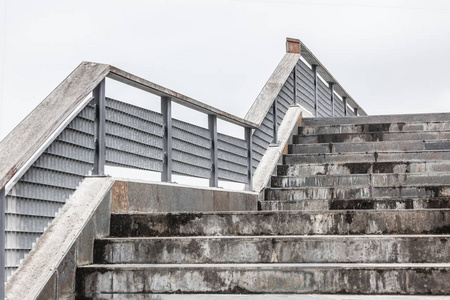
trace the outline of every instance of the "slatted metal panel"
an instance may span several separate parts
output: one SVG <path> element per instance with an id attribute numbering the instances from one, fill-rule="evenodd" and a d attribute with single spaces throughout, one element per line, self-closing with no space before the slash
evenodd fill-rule
<path id="1" fill-rule="evenodd" d="M 247 183 L 247 144 L 245 140 L 218 133 L 218 165 L 219 171 L 218 175 L 219 179 L 231 181 L 236 182 Z"/>
<path id="2" fill-rule="evenodd" d="M 320 80 L 318 80 L 317 83 L 317 87 L 318 94 L 317 92 L 318 100 L 318 107 L 319 105 L 318 113 L 320 117 L 327 117 L 331 116 L 331 95 L 329 87 L 328 87 Z"/>
<path id="3" fill-rule="evenodd" d="M 162 169 L 162 114 L 136 106 L 112 99 L 106 98 L 106 163 L 109 165 L 133 168 L 160 172 Z"/>
<path id="4" fill-rule="evenodd" d="M 181 121 L 176 119 L 172 119 L 172 135 L 173 139 L 172 144 L 173 154 L 172 152 L 173 168 L 173 173 L 176 174 L 186 175 L 203 178 L 209 178 L 211 170 L 211 148 L 210 133 L 208 129 Z"/>
<path id="5" fill-rule="evenodd" d="M 350 116 L 356 116 L 356 114 L 354 112 L 353 108 L 349 107 L 347 107 L 347 115 Z"/>
<path id="6" fill-rule="evenodd" d="M 335 103 L 335 109 L 334 116 L 339 116 L 337 117 L 345 116 L 344 105 L 343 101 L 335 95 L 334 101 Z"/>
<path id="7" fill-rule="evenodd" d="M 262 158 L 269 145 L 273 139 L 273 115 L 270 109 L 262 123 L 260 127 L 254 131 L 252 138 L 252 150 L 253 162 L 252 160 L 253 171 L 255 170 Z"/>
<path id="8" fill-rule="evenodd" d="M 84 178 L 93 169 L 94 143 L 93 131 L 94 109 L 92 105 L 84 108 L 50 145 L 12 188 L 6 197 L 6 277 L 10 277 L 14 273 L 21 261 L 29 252 L 33 245 L 68 199 L 76 189 Z"/>
<path id="9" fill-rule="evenodd" d="M 287 79 L 286 82 L 280 92 L 276 99 L 278 112 L 277 113 L 277 121 L 278 125 L 280 125 L 284 117 L 284 116 L 289 108 L 293 103 L 294 95 L 294 73 L 293 71 Z"/>
<path id="10" fill-rule="evenodd" d="M 297 86 L 297 98 L 298 96 L 297 102 L 304 107 L 308 109 L 313 113 L 315 108 L 314 97 L 314 75 L 312 70 L 301 60 L 299 60 L 296 66 Z"/>

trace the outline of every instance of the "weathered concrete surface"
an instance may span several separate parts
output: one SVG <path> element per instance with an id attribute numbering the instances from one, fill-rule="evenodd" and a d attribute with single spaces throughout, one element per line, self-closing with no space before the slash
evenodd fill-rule
<path id="1" fill-rule="evenodd" d="M 261 212 L 247 213 L 243 212 L 229 213 L 189 213 L 167 214 L 111 214 L 111 237 L 181 236 L 200 235 L 212 236 L 217 235 L 227 236 L 232 235 L 287 235 L 344 234 L 448 234 L 450 230 L 450 210 L 446 209 L 415 210 L 377 211 L 372 210 L 366 211 L 362 210 L 348 211 L 305 211 Z"/>
<path id="2" fill-rule="evenodd" d="M 358 199 L 389 198 L 399 198 L 403 197 L 410 198 L 422 198 L 445 197 L 450 196 L 450 186 L 438 185 L 404 185 L 402 186 L 392 186 L 382 187 L 373 186 L 339 187 L 307 187 L 303 188 L 299 187 L 269 188 L 265 189 L 265 200 L 288 200 L 292 201 L 299 200 L 316 200 L 339 199 L 347 200 Z"/>
<path id="3" fill-rule="evenodd" d="M 321 143 L 367 142 L 390 141 L 419 140 L 425 140 L 448 139 L 450 138 L 450 131 L 416 131 L 411 132 L 382 132 L 360 133 L 323 134 L 321 135 L 296 135 L 293 139 L 294 144 Z"/>
<path id="4" fill-rule="evenodd" d="M 383 152 L 379 151 L 371 152 L 345 153 L 335 153 L 313 154 L 290 154 L 282 156 L 284 164 L 299 164 L 318 163 L 322 164 L 333 163 L 349 163 L 364 162 L 368 163 L 402 161 L 407 162 L 416 160 L 425 161 L 450 160 L 450 150 L 426 151 L 415 151 L 403 152 L 389 151 Z"/>
<path id="5" fill-rule="evenodd" d="M 445 121 L 436 121 L 432 122 L 426 121 L 408 122 L 410 123 L 402 122 L 387 123 L 349 124 L 330 125 L 308 126 L 302 126 L 299 130 L 299 134 L 311 135 L 326 134 L 354 133 L 371 132 L 396 132 L 429 131 L 450 131 L 450 118 Z M 365 123 L 367 118 L 363 119 Z"/>
<path id="6" fill-rule="evenodd" d="M 396 210 L 411 209 L 450 209 L 450 197 L 418 198 L 405 198 L 390 198 L 378 199 L 374 198 L 366 199 L 338 199 L 316 200 L 302 200 L 298 201 L 280 200 L 263 200 L 258 203 L 259 210 L 266 211 L 299 210 L 352 210 L 356 209 L 375 210 L 383 210 L 392 209 Z"/>
<path id="7" fill-rule="evenodd" d="M 346 124 L 344 125 L 353 124 L 369 124 L 392 123 L 414 123 L 421 122 L 419 123 L 434 122 L 446 122 L 450 120 L 450 113 L 427 113 L 425 114 L 416 114 L 382 115 L 375 115 L 360 117 L 339 117 L 317 118 L 311 118 L 305 119 L 304 126 L 339 125 Z"/>
<path id="8" fill-rule="evenodd" d="M 313 293 L 406 294 L 445 295 L 450 293 L 450 264 L 247 264 L 243 265 L 235 264 L 225 264 L 200 266 L 196 265 L 129 265 L 95 265 L 80 268 L 77 272 L 77 289 L 82 296 L 112 298 L 111 293 L 132 293 L 136 294 L 149 293 L 238 293 Z"/>
<path id="9" fill-rule="evenodd" d="M 411 185 L 423 186 L 432 185 L 445 185 L 450 183 L 450 174 L 419 174 L 409 173 L 397 174 L 365 174 L 343 175 L 311 175 L 291 177 L 292 176 L 272 176 L 271 183 L 271 187 L 334 187 L 369 186 L 385 187 Z"/>
<path id="10" fill-rule="evenodd" d="M 374 143 L 370 142 L 357 142 L 349 143 L 345 142 L 341 143 L 330 143 L 308 144 L 295 144 L 289 145 L 289 154 L 304 154 L 333 153 L 356 152 L 394 151 L 408 151 L 431 150 L 443 150 L 450 149 L 450 140 L 445 140 L 426 140 L 404 141 L 382 141 Z"/>
<path id="11" fill-rule="evenodd" d="M 432 160 L 428 161 L 401 161 L 379 162 L 358 162 L 336 163 L 329 163 L 321 164 L 317 163 L 311 164 L 305 164 L 281 165 L 277 166 L 277 175 L 288 176 L 317 175 L 333 175 L 356 174 L 383 173 L 445 173 L 450 172 L 450 161 L 443 161 Z"/>
<path id="12" fill-rule="evenodd" d="M 370 235 L 366 236 L 295 236 L 219 237 L 215 236 L 197 237 L 141 238 L 130 238 L 126 239 L 112 238 L 96 240 L 94 247 L 94 264 L 149 264 L 240 263 L 383 263 L 445 263 L 450 261 L 450 235 L 409 235 L 405 236 L 395 235 L 389 236 Z"/>
<path id="13" fill-rule="evenodd" d="M 36 245 L 25 259 L 17 271 L 9 280 L 6 285 L 6 296 L 8 300 L 19 299 L 62 299 L 74 297 L 75 289 L 75 267 L 79 265 L 92 263 L 92 255 L 93 239 L 109 235 L 110 203 L 110 197 L 109 190 L 113 183 L 113 179 L 105 177 L 103 178 L 86 178 L 80 186 L 38 241 Z"/>
<path id="14" fill-rule="evenodd" d="M 257 202 L 258 194 L 253 192 L 235 191 L 218 188 L 209 188 L 189 186 L 168 183 L 164 183 L 140 181 L 130 181 L 117 179 L 112 188 L 112 213 L 118 213 L 151 212 L 190 212 L 213 211 L 253 211 L 257 210 Z"/>

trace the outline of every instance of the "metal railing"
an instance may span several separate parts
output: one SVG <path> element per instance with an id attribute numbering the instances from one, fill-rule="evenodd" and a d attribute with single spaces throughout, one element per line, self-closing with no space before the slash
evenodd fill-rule
<path id="1" fill-rule="evenodd" d="M 129 73 L 110 65 L 83 62 L 31 113 L 0 143 L 0 214 L 5 216 L 6 223 L 0 222 L 0 244 L 0 249 L 6 249 L 6 261 L 4 251 L 0 251 L 0 269 L 6 268 L 7 276 L 11 275 L 61 207 L 87 175 L 105 175 L 105 165 L 116 166 L 161 172 L 161 182 L 171 182 L 173 173 L 209 179 L 209 186 L 217 187 L 220 180 L 244 183 L 248 190 L 252 190 L 252 176 L 268 147 L 277 144 L 277 129 L 290 106 L 299 104 L 312 111 L 318 116 L 329 116 L 366 114 L 359 106 L 299 40 L 287 39 L 287 52 L 245 117 L 240 118 Z M 161 97 L 161 112 L 157 112 L 106 97 L 106 77 Z M 208 115 L 208 127 L 204 128 L 172 118 L 172 101 Z M 244 128 L 245 139 L 241 139 L 217 132 L 217 118 Z M 318 79 L 318 75 L 330 82 L 328 91 Z M 310 64 L 311 68 L 301 60 L 301 56 Z"/>

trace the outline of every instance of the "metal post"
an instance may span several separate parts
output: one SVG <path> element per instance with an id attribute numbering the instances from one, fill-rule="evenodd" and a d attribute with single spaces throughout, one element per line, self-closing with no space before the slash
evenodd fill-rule
<path id="1" fill-rule="evenodd" d="M 277 145 L 278 140 L 277 135 L 278 128 L 277 119 L 277 101 L 276 98 L 272 105 L 273 121 L 273 139 L 271 145 Z"/>
<path id="2" fill-rule="evenodd" d="M 329 81 L 330 94 L 331 94 L 330 98 L 331 102 L 331 116 L 334 117 L 335 106 L 334 103 L 335 99 L 334 92 L 334 83 L 330 82 Z"/>
<path id="3" fill-rule="evenodd" d="M 312 65 L 312 69 L 314 76 L 314 97 L 315 113 L 315 117 L 318 117 L 318 102 L 317 83 L 318 78 L 317 69 L 317 65 Z"/>
<path id="4" fill-rule="evenodd" d="M 292 105 L 295 106 L 297 105 L 297 99 L 298 95 L 297 88 L 297 64 L 296 64 L 293 70 L 294 80 L 293 79 L 294 91 L 294 97 Z"/>
<path id="5" fill-rule="evenodd" d="M 354 112 L 355 116 L 358 116 L 358 108 L 356 107 L 354 107 Z"/>
<path id="6" fill-rule="evenodd" d="M 252 177 L 253 170 L 252 161 L 252 130 L 250 127 L 246 127 L 245 130 L 245 139 L 247 143 L 247 184 L 246 189 L 250 191 L 253 190 Z"/>
<path id="7" fill-rule="evenodd" d="M 172 182 L 172 127 L 171 104 L 171 97 L 161 97 L 161 111 L 163 119 L 162 121 L 163 131 L 162 143 L 163 145 L 163 163 L 161 177 L 162 182 Z"/>
<path id="8" fill-rule="evenodd" d="M 0 215 L 2 216 L 0 220 L 0 299 L 5 299 L 5 293 L 6 269 L 5 264 L 6 256 L 5 258 L 6 238 L 5 226 L 6 218 L 5 211 L 6 201 L 6 197 L 5 188 L 0 189 Z"/>
<path id="9" fill-rule="evenodd" d="M 208 115 L 208 127 L 210 131 L 211 149 L 211 168 L 210 181 L 209 183 L 210 187 L 217 187 L 218 185 L 218 162 L 217 135 L 217 116 L 215 115 Z"/>
<path id="10" fill-rule="evenodd" d="M 347 108 L 347 98 L 348 97 L 344 96 L 342 98 L 344 106 L 344 116 L 347 116 L 348 115 Z"/>
<path id="11" fill-rule="evenodd" d="M 105 174 L 104 170 L 105 164 L 106 149 L 105 146 L 105 79 L 103 79 L 98 86 L 94 89 L 93 94 L 95 101 L 95 119 L 94 124 L 95 128 L 94 135 L 95 135 L 94 140 L 95 145 L 94 164 L 92 175 L 104 176 Z"/>

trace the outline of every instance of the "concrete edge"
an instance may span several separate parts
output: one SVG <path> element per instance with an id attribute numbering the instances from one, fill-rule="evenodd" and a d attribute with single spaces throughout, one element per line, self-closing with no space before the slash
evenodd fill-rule
<path id="1" fill-rule="evenodd" d="M 254 174 L 253 179 L 253 185 L 255 192 L 261 194 L 264 189 L 270 182 L 271 177 L 274 172 L 276 172 L 276 167 L 278 164 L 282 164 L 282 155 L 287 153 L 288 144 L 292 142 L 293 135 L 298 134 L 298 128 L 302 122 L 302 118 L 306 118 L 313 117 L 313 114 L 308 110 L 300 105 L 289 108 L 278 129 L 278 136 L 279 146 L 271 146 L 267 149 Z"/>
<path id="2" fill-rule="evenodd" d="M 98 178 L 86 178 L 43 234 L 20 266 L 16 273 L 9 279 L 6 285 L 6 299 L 10 300 L 21 299 L 58 299 L 62 297 L 73 297 L 75 290 L 75 272 L 78 265 L 92 263 L 93 243 L 94 238 L 107 236 L 109 232 L 110 202 L 110 190 L 115 180 L 108 177 Z"/>
<path id="3" fill-rule="evenodd" d="M 111 189 L 111 213 L 167 213 L 190 212 L 204 212 L 257 211 L 258 193 L 254 192 L 216 188 L 192 186 L 169 183 L 154 182 L 141 180 L 116 179 Z"/>

